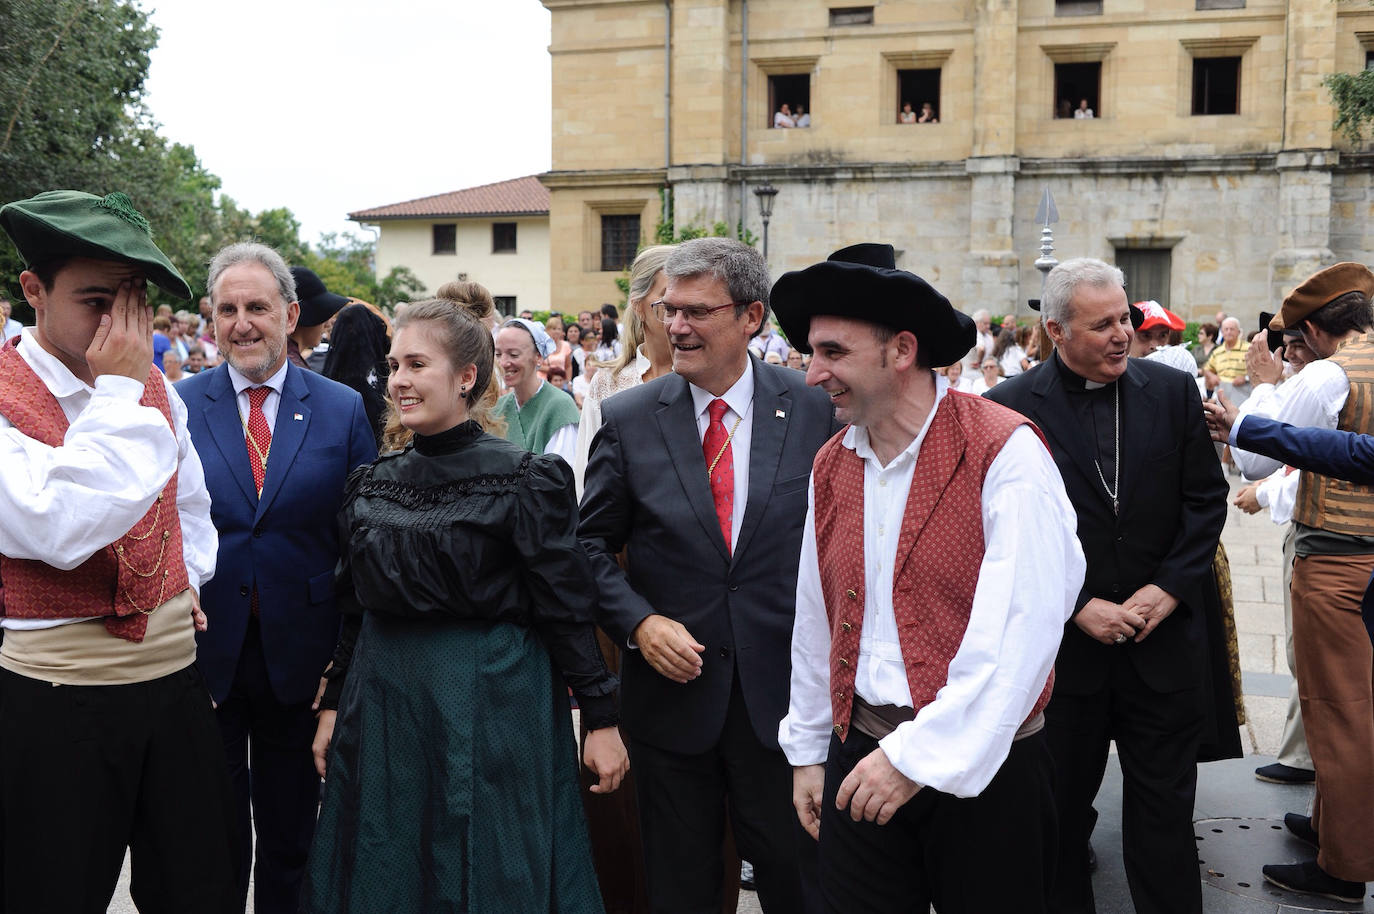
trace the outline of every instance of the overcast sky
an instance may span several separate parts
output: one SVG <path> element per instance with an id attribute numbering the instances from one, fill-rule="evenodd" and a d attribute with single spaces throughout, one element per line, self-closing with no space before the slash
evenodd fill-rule
<path id="1" fill-rule="evenodd" d="M 314 244 L 321 231 L 363 231 L 345 217 L 351 211 L 545 171 L 550 167 L 550 15 L 537 0 L 236 0 L 231 4 L 191 0 L 138 0 L 160 31 L 147 85 L 147 102 L 165 137 L 194 146 L 203 165 L 223 181 L 223 191 L 252 211 L 285 205 L 301 220 L 303 239 Z"/>

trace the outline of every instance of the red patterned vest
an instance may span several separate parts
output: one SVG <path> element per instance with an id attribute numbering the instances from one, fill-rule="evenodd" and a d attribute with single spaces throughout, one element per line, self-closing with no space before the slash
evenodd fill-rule
<path id="1" fill-rule="evenodd" d="M 948 669 L 967 628 L 985 545 L 982 531 L 981 492 L 988 468 L 1014 430 L 1021 425 L 1036 427 L 1021 415 L 977 396 L 950 391 L 942 400 L 920 449 L 907 498 L 896 556 L 893 600 L 903 660 L 915 712 L 932 702 L 947 680 Z M 843 741 L 848 734 L 865 601 L 864 528 L 864 461 L 842 443 L 843 432 L 821 448 L 814 463 L 814 516 L 822 591 L 831 631 L 830 678 L 834 730 Z M 1050 699 L 1054 675 L 1052 670 L 1027 721 L 1039 713 Z"/>
<path id="2" fill-rule="evenodd" d="M 175 472 L 147 514 L 127 533 L 74 569 L 64 572 L 40 561 L 11 559 L 0 555 L 0 578 L 4 583 L 4 615 L 17 618 L 44 619 L 105 617 L 106 628 L 114 636 L 141 643 L 147 629 L 147 614 L 189 587 L 183 554 L 182 537 L 176 504 L 178 479 Z M 62 446 L 69 425 L 60 404 L 17 351 L 18 336 L 0 349 L 0 412 L 24 435 L 52 447 Z M 150 371 L 140 404 L 157 408 L 172 426 L 171 410 L 161 373 L 154 367 Z"/>

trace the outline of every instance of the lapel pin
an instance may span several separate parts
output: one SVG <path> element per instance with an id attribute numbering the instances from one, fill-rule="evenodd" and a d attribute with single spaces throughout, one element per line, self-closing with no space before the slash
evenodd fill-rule
<path id="1" fill-rule="evenodd" d="M 301 413 L 294 413 L 292 418 L 296 421 L 303 421 L 303 417 Z"/>
<path id="2" fill-rule="evenodd" d="M 775 411 L 775 418 L 780 419 L 786 419 L 786 412 L 780 409 Z"/>

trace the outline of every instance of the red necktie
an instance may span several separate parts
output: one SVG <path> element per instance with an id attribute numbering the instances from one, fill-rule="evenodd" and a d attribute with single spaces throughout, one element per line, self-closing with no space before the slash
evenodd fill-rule
<path id="1" fill-rule="evenodd" d="M 250 405 L 246 439 L 250 464 L 258 494 L 262 495 L 266 464 L 270 450 L 272 434 L 262 409 L 271 388 L 263 386 L 248 389 Z"/>
<path id="2" fill-rule="evenodd" d="M 730 436 L 723 423 L 723 416 L 729 406 L 721 399 L 715 399 L 708 406 L 710 422 L 703 440 L 703 452 L 706 463 L 710 488 L 723 538 L 728 551 L 732 549 L 732 521 L 734 474 Z"/>

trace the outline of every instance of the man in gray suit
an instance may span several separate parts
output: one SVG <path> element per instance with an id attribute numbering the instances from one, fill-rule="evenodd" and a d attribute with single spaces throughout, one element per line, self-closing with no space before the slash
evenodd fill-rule
<path id="1" fill-rule="evenodd" d="M 740 855 L 753 863 L 761 904 L 766 912 L 805 911 L 818 895 L 802 889 L 803 855 L 815 852 L 791 810 L 790 768 L 777 743 L 778 723 L 787 710 L 795 585 L 812 459 L 835 428 L 830 398 L 794 371 L 750 357 L 747 344 L 768 318 L 769 278 L 763 259 L 752 248 L 728 239 L 704 238 L 682 244 L 664 266 L 669 285 L 652 312 L 665 322 L 673 349 L 674 373 L 603 401 L 603 425 L 591 447 L 579 533 L 592 558 L 601 591 L 601 626 L 628 648 L 622 666 L 622 726 L 635 769 L 651 906 L 655 912 L 716 912 L 720 908 L 722 836 L 727 805 Z M 628 571 L 616 562 L 624 548 Z"/>

